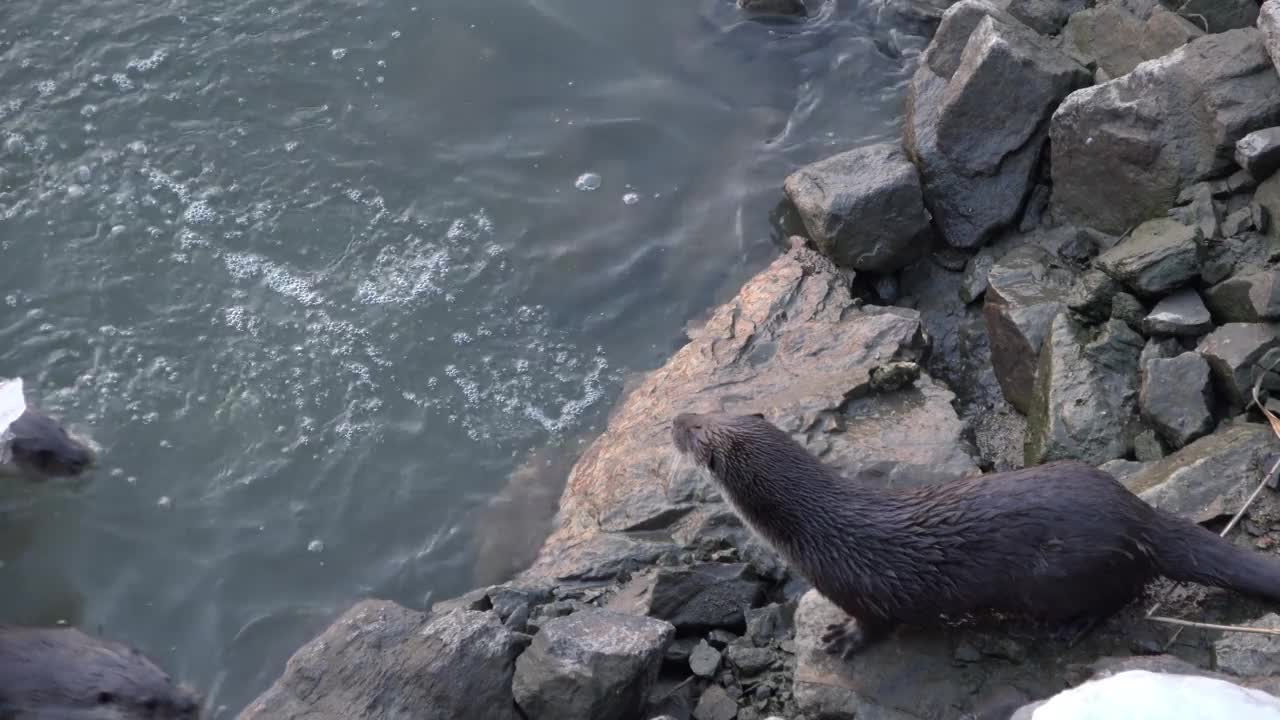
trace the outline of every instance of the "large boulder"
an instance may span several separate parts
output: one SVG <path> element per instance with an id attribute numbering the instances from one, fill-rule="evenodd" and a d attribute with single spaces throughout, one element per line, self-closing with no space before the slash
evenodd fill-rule
<path id="1" fill-rule="evenodd" d="M 1118 5 L 1108 4 L 1094 7 L 1072 15 L 1063 32 L 1066 42 L 1071 43 L 1080 55 L 1091 60 L 1110 78 L 1119 77 L 1131 71 L 1144 61 L 1160 57 L 1204 33 L 1187 20 L 1160 8 L 1143 20 Z"/>
<path id="2" fill-rule="evenodd" d="M 945 13 L 938 31 L 912 81 L 907 103 L 904 144 L 921 173 L 926 203 L 942 236 L 952 246 L 966 248 L 982 245 L 996 231 L 1015 222 L 1029 192 L 1047 134 L 1048 118 L 1065 95 L 1089 82 L 1089 72 L 1016 19 L 982 0 L 962 0 Z"/>
<path id="3" fill-rule="evenodd" d="M 1176 449 L 1212 431 L 1215 421 L 1213 413 L 1213 395 L 1209 364 L 1195 352 L 1187 352 L 1172 358 L 1151 360 L 1143 367 L 1139 404 L 1142 418 L 1153 426 L 1165 443 Z"/>
<path id="4" fill-rule="evenodd" d="M 664 651 L 675 635 L 675 627 L 661 620 L 597 609 L 588 609 L 551 620 L 543 625 L 530 646 L 517 660 L 512 689 L 516 701 L 527 720 L 639 720 L 647 691 L 656 680 Z"/>
<path id="5" fill-rule="evenodd" d="M 1117 234 L 1147 219 L 1164 215 L 1185 186 L 1229 172 L 1236 142 L 1250 132 L 1280 124 L 1280 77 L 1264 47 L 1262 32 L 1248 28 L 1201 37 L 1163 57 L 1143 63 L 1126 75 L 1102 84 L 1078 90 L 1065 99 L 1054 114 L 1050 130 L 1054 212 L 1063 219 Z"/>
<path id="6" fill-rule="evenodd" d="M 506 629 L 494 613 L 462 610 L 430 615 L 406 609 L 388 601 L 366 600 L 350 609 L 323 633 L 296 652 L 288 662 L 284 674 L 240 715 L 241 720 L 398 720 L 409 717 L 422 720 L 473 719 L 521 720 L 511 690 L 516 658 L 523 646 L 516 635 Z"/>
<path id="7" fill-rule="evenodd" d="M 1266 48 L 1278 71 L 1280 71 L 1280 0 L 1266 0 L 1261 6 L 1257 24 L 1263 34 Z"/>
<path id="8" fill-rule="evenodd" d="M 845 152 L 801 168 L 786 178 L 783 190 L 795 206 L 808 232 L 821 251 L 843 267 L 883 273 L 897 270 L 926 253 L 930 219 L 924 207 L 918 174 L 898 143 L 881 143 Z"/>
<path id="9" fill-rule="evenodd" d="M 1206 358 L 1214 374 L 1215 383 L 1218 391 L 1233 412 L 1243 411 L 1252 400 L 1252 388 L 1262 373 L 1276 370 L 1271 365 L 1277 356 L 1276 352 L 1280 345 L 1280 325 L 1272 323 L 1226 323 L 1201 339 L 1197 347 L 1198 352 Z"/>
<path id="10" fill-rule="evenodd" d="M 1031 413 L 1029 417 L 1025 446 L 1025 461 L 1028 466 L 1059 459 L 1077 459 L 1096 465 L 1128 455 L 1136 429 L 1132 426 L 1139 393 L 1139 359 L 1144 346 L 1142 338 L 1120 320 L 1113 319 L 1095 328 L 1081 324 L 1065 311 L 1055 318 L 1041 352 Z"/>
<path id="11" fill-rule="evenodd" d="M 664 366 L 646 375 L 614 409 L 604 433 L 587 448 L 570 474 L 554 530 L 526 575 L 531 578 L 604 578 L 624 571 L 634 553 L 661 554 L 666 538 L 684 538 L 727 509 L 706 479 L 687 462 L 679 464 L 672 450 L 670 422 L 680 412 L 760 412 L 843 473 L 866 476 L 869 482 L 935 481 L 979 472 L 968 452 L 965 429 L 950 403 L 955 396 L 923 374 L 914 383 L 893 391 L 876 381 L 885 369 L 925 362 L 929 345 L 916 310 L 859 305 L 850 293 L 848 278 L 822 255 L 798 245 L 745 284 L 734 299 L 719 307 Z"/>
<path id="12" fill-rule="evenodd" d="M 1169 218 L 1157 218 L 1143 223 L 1134 229 L 1128 237 L 1096 258 L 1095 266 L 1140 296 L 1149 298 L 1162 295 L 1188 282 L 1195 277 L 1199 267 L 1199 231 Z"/>

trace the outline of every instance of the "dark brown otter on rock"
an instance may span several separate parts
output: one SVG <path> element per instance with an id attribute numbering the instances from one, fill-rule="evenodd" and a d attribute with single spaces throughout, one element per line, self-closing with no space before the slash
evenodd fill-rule
<path id="1" fill-rule="evenodd" d="M 173 682 L 169 676 L 138 651 L 118 643 L 95 638 L 73 628 L 32 628 L 0 625 L 0 718 L 19 720 L 198 720 L 200 713 L 199 697 L 192 691 Z"/>
<path id="2" fill-rule="evenodd" d="M 901 491 L 865 487 L 839 475 L 760 415 L 682 414 L 673 421 L 673 445 L 709 472 L 739 516 L 826 597 L 856 620 L 856 626 L 832 625 L 823 639 L 830 650 L 847 656 L 879 638 L 897 624 L 923 625 L 993 613 L 1041 620 L 1079 635 L 1127 604 L 1158 576 L 1224 588 L 1280 603 L 1280 561 L 1240 549 L 1206 529 L 1148 505 L 1106 473 L 1080 462 L 1064 461 Z"/>

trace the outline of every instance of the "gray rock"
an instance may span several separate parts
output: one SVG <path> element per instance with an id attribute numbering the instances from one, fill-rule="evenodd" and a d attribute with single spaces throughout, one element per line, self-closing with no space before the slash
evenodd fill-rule
<path id="1" fill-rule="evenodd" d="M 745 610 L 758 605 L 763 593 L 763 584 L 745 563 L 704 563 L 690 568 L 657 568 L 637 575 L 610 600 L 607 607 L 618 611 L 650 616 L 668 621 L 682 632 L 705 632 L 718 627 L 742 632 L 745 628 Z"/>
<path id="2" fill-rule="evenodd" d="M 1110 315 L 1113 319 L 1122 321 L 1135 331 L 1142 331 L 1143 323 L 1148 311 L 1142 302 L 1131 294 L 1123 292 L 1119 292 L 1113 297 Z"/>
<path id="3" fill-rule="evenodd" d="M 1063 220 L 1087 225 L 1109 232 L 1122 232 L 1136 224 L 1165 213 L 1184 186 L 1228 172 L 1236 142 L 1251 131 L 1280 124 L 1280 77 L 1267 56 L 1260 33 L 1253 28 L 1203 36 L 1163 57 L 1145 62 L 1129 73 L 1103 84 L 1078 90 L 1066 98 L 1052 117 L 1050 139 L 1054 213 Z"/>
<path id="4" fill-rule="evenodd" d="M 1144 20 L 1144 32 L 1140 42 L 1146 50 L 1149 59 L 1158 58 L 1205 34 L 1201 28 L 1179 14 L 1166 10 L 1163 6 L 1157 5 Z"/>
<path id="5" fill-rule="evenodd" d="M 733 720 L 738 714 L 737 704 L 720 685 L 711 685 L 703 693 L 693 713 L 694 720 Z"/>
<path id="6" fill-rule="evenodd" d="M 1265 45 L 1268 53 L 1278 71 L 1280 71 L 1280 0 L 1265 0 L 1260 9 L 1257 25 L 1264 36 Z"/>
<path id="7" fill-rule="evenodd" d="M 845 152 L 801 168 L 786 178 L 783 189 L 797 209 L 811 237 L 822 252 L 844 267 L 881 273 L 894 271 L 922 257 L 926 253 L 930 219 L 924 207 L 918 173 L 897 142 L 872 145 Z"/>
<path id="8" fill-rule="evenodd" d="M 1144 463 L 1155 461 L 1165 456 L 1165 449 L 1155 431 L 1149 429 L 1138 433 L 1134 438 L 1134 455 L 1137 461 Z"/>
<path id="9" fill-rule="evenodd" d="M 726 655 L 728 662 L 737 669 L 741 677 L 751 677 L 757 675 L 766 670 L 773 664 L 774 656 L 769 649 L 738 645 L 731 645 L 727 650 Z"/>
<path id="10" fill-rule="evenodd" d="M 1058 103 L 1069 92 L 1090 82 L 1087 71 L 1017 20 L 985 3 L 965 0 L 947 11 L 929 52 L 914 76 L 908 98 L 904 140 L 907 151 L 920 170 L 926 203 L 943 238 L 953 247 L 976 247 L 987 241 L 994 232 L 1015 222 L 1030 188 L 1047 132 L 1047 120 Z"/>
<path id="11" fill-rule="evenodd" d="M 1007 12 L 1031 28 L 1044 35 L 1055 35 L 1061 30 L 1073 13 L 1077 13 L 1085 9 L 1087 4 L 1086 0 L 1010 0 L 1006 8 Z"/>
<path id="12" fill-rule="evenodd" d="M 721 653 L 705 641 L 701 641 L 690 653 L 688 662 L 691 670 L 695 676 L 706 678 L 712 678 L 719 669 L 721 660 Z"/>
<path id="13" fill-rule="evenodd" d="M 983 314 L 990 339 L 991 361 L 1003 394 L 1009 403 L 1024 414 L 1029 412 L 1034 385 L 1039 351 L 1053 319 L 1063 308 L 1062 299 L 1073 280 L 1073 273 L 1047 251 L 1037 246 L 1026 245 L 1015 248 L 995 263 L 988 275 L 989 285 L 983 307 Z"/>
<path id="14" fill-rule="evenodd" d="M 702 641 L 695 637 L 682 637 L 674 640 L 668 645 L 664 652 L 664 661 L 673 665 L 680 666 L 684 666 L 688 664 L 693 651 L 698 645 Z"/>
<path id="15" fill-rule="evenodd" d="M 746 637 L 758 647 L 765 647 L 774 641 L 781 641 L 792 635 L 794 627 L 795 602 L 782 603 L 772 603 L 764 607 L 751 609 L 746 612 L 747 628 Z"/>
<path id="16" fill-rule="evenodd" d="M 737 5 L 739 9 L 750 15 L 784 15 L 803 16 L 807 15 L 806 7 L 801 0 L 737 0 Z"/>
<path id="17" fill-rule="evenodd" d="M 1158 218 L 1141 224 L 1126 238 L 1096 259 L 1095 266 L 1129 288 L 1136 294 L 1143 297 L 1153 297 L 1167 293 L 1195 278 L 1198 268 L 1199 244 L 1199 232 L 1168 218 Z"/>
<path id="18" fill-rule="evenodd" d="M 1143 369 L 1139 403 L 1141 417 L 1153 427 L 1170 447 L 1176 449 L 1211 432 L 1215 424 L 1213 412 L 1213 396 L 1210 367 L 1202 356 L 1194 352 L 1187 352 L 1171 359 L 1152 359 Z"/>
<path id="19" fill-rule="evenodd" d="M 1141 41 L 1144 30 L 1144 23 L 1132 14 L 1114 5 L 1101 5 L 1072 15 L 1063 32 L 1064 41 L 1072 44 L 1082 56 L 1094 62 L 1112 78 L 1121 76 L 1133 70 L 1139 63 L 1152 58 Z"/>
<path id="20" fill-rule="evenodd" d="M 246 720 L 347 720 L 357 707 L 361 718 L 386 720 L 409 717 L 437 720 L 495 718 L 513 720 L 521 718 L 512 699 L 513 669 L 522 646 L 493 613 L 459 609 L 429 616 L 382 600 L 366 600 L 352 607 L 319 636 L 298 650 L 287 664 L 284 674 L 239 716 Z"/>
<path id="21" fill-rule="evenodd" d="M 1246 322 L 1258 322 L 1280 319 L 1280 270 L 1268 270 L 1229 278 L 1209 288 L 1206 292 L 1206 299 L 1215 320 L 1219 323 Z"/>
<path id="22" fill-rule="evenodd" d="M 1113 300 L 1123 287 L 1108 275 L 1100 270 L 1093 268 L 1080 275 L 1066 296 L 1066 306 L 1094 322 L 1104 321 L 1110 317 Z"/>
<path id="23" fill-rule="evenodd" d="M 1258 20 L 1259 12 L 1257 0 L 1181 0 L 1178 6 L 1181 13 L 1187 17 L 1196 17 L 1197 22 L 1204 21 L 1207 25 L 1207 32 L 1216 33 L 1243 28 L 1252 28 Z"/>
<path id="24" fill-rule="evenodd" d="M 1098 466 L 1098 469 L 1108 473 L 1123 483 L 1125 479 L 1146 467 L 1146 463 L 1124 459 L 1115 459 Z"/>
<path id="25" fill-rule="evenodd" d="M 707 634 L 707 642 L 713 647 L 722 651 L 728 644 L 739 638 L 735 634 L 723 629 L 713 630 Z M 748 617 L 750 617 L 750 611 L 748 611 Z"/>
<path id="26" fill-rule="evenodd" d="M 1271 127 L 1249 133 L 1239 140 L 1236 145 L 1234 158 L 1238 164 L 1258 180 L 1266 179 L 1280 168 L 1280 127 Z"/>
<path id="27" fill-rule="evenodd" d="M 1262 210 L 1261 222 L 1257 222 L 1260 232 L 1262 232 L 1274 242 L 1280 242 L 1280 172 L 1277 172 L 1267 179 L 1260 183 L 1255 193 L 1254 200 Z"/>
<path id="28" fill-rule="evenodd" d="M 1255 230 L 1257 213 L 1255 202 L 1248 205 L 1240 208 L 1230 213 L 1223 219 L 1222 228 L 1223 237 L 1231 238 L 1248 231 Z"/>
<path id="29" fill-rule="evenodd" d="M 1214 645 L 1217 668 L 1227 674 L 1240 677 L 1251 677 L 1280 675 L 1280 637 L 1273 635 L 1250 633 L 1225 633 Z M 1245 627 L 1276 630 L 1280 630 L 1280 615 L 1270 613 L 1252 621 L 1243 623 Z"/>
<path id="30" fill-rule="evenodd" d="M 1184 348 L 1176 337 L 1164 337 L 1162 338 L 1153 338 L 1147 341 L 1140 356 L 1140 369 L 1144 372 L 1151 361 L 1155 359 L 1164 359 L 1176 357 L 1184 352 Z"/>
<path id="31" fill-rule="evenodd" d="M 1208 241 L 1221 236 L 1220 230 L 1221 220 L 1218 213 L 1218 209 L 1213 198 L 1213 187 L 1210 183 L 1202 182 L 1192 186 L 1187 210 L 1191 223 L 1198 229 L 1201 238 Z"/>
<path id="32" fill-rule="evenodd" d="M 1214 326 L 1209 311 L 1195 289 L 1188 288 L 1178 291 L 1160 300 L 1142 322 L 1144 333 L 1158 335 L 1199 336 L 1211 330 Z"/>
<path id="33" fill-rule="evenodd" d="M 517 660 L 512 689 L 517 704 L 528 720 L 626 720 L 638 716 L 647 692 L 656 679 L 665 647 L 674 638 L 675 630 L 669 623 L 659 620 L 596 609 L 591 609 L 546 622 L 530 646 Z"/>
<path id="34" fill-rule="evenodd" d="M 995 263 L 997 253 L 990 247 L 984 247 L 969 259 L 965 266 L 959 293 L 961 300 L 966 304 L 973 303 L 984 295 L 989 286 L 989 274 Z"/>
<path id="35" fill-rule="evenodd" d="M 1242 412 L 1252 400 L 1252 388 L 1260 373 L 1267 369 L 1261 363 L 1269 352 L 1280 347 L 1280 326 L 1270 323 L 1226 323 L 1202 339 L 1197 346 L 1198 352 L 1206 358 L 1214 374 L 1215 388 L 1228 404 L 1231 412 Z"/>
<path id="36" fill-rule="evenodd" d="M 1136 430 L 1131 427 L 1139 390 L 1138 361 L 1144 344 L 1142 338 L 1121 321 L 1113 319 L 1095 329 L 1082 325 L 1064 312 L 1056 317 L 1041 352 L 1032 412 L 1029 416 L 1024 454 L 1027 466 L 1051 460 L 1073 458 L 1096 465 L 1128 454 Z"/>

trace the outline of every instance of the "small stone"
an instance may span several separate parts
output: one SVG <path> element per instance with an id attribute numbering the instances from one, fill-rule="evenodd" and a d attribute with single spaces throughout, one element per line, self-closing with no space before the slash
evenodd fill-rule
<path id="1" fill-rule="evenodd" d="M 1191 218 L 1202 239 L 1211 240 L 1221 236 L 1220 221 L 1217 208 L 1213 199 L 1213 187 L 1210 183 L 1202 182 L 1192 186 L 1189 208 Z"/>
<path id="2" fill-rule="evenodd" d="M 705 678 L 712 678 L 719 669 L 721 659 L 721 653 L 712 647 L 703 640 L 692 651 L 689 657 L 689 666 L 694 675 Z"/>
<path id="3" fill-rule="evenodd" d="M 1217 387 L 1229 406 L 1230 412 L 1237 413 L 1243 411 L 1252 399 L 1251 391 L 1258 373 L 1265 372 L 1260 362 L 1270 351 L 1280 348 L 1280 336 L 1277 332 L 1277 326 L 1269 323 L 1226 323 L 1200 340 L 1196 350 L 1207 360 L 1214 375 Z"/>
<path id="4" fill-rule="evenodd" d="M 711 685 L 702 694 L 693 712 L 694 720 L 734 720 L 738 713 L 737 703 L 729 696 L 725 689 L 717 685 Z"/>
<path id="5" fill-rule="evenodd" d="M 1250 205 L 1240 208 L 1228 214 L 1224 219 L 1222 225 L 1222 231 L 1224 236 L 1229 238 L 1234 237 L 1246 231 L 1255 229 L 1254 207 L 1257 203 L 1250 203 Z"/>
<path id="6" fill-rule="evenodd" d="M 716 629 L 708 633 L 707 640 L 712 647 L 722 650 L 730 643 L 739 637 L 733 633 L 722 629 Z M 747 610 L 748 626 L 748 632 L 750 632 L 750 621 L 752 610 Z"/>
<path id="7" fill-rule="evenodd" d="M 774 658 L 773 654 L 767 649 L 740 645 L 731 645 L 727 650 L 726 655 L 729 663 L 735 667 L 743 677 L 751 677 L 765 671 L 772 665 Z"/>
<path id="8" fill-rule="evenodd" d="M 1212 384 L 1209 363 L 1196 352 L 1185 352 L 1173 358 L 1151 360 L 1144 368 L 1139 404 L 1142 418 L 1151 425 L 1173 449 L 1180 448 L 1212 431 L 1214 425 Z"/>
<path id="9" fill-rule="evenodd" d="M 1149 335 L 1165 335 L 1198 336 L 1210 331 L 1214 326 L 1209 311 L 1195 290 L 1188 288 L 1176 292 L 1159 301 L 1142 322 L 1143 331 Z"/>
<path id="10" fill-rule="evenodd" d="M 1147 310 L 1140 300 L 1128 293 L 1119 292 L 1112 299 L 1111 318 L 1122 321 L 1135 330 L 1141 331 Z"/>
<path id="11" fill-rule="evenodd" d="M 1264 180 L 1280 169 L 1280 126 L 1253 131 L 1237 141 L 1235 148 L 1235 161 L 1257 180 Z"/>
<path id="12" fill-rule="evenodd" d="M 1206 292 L 1206 299 L 1216 321 L 1220 323 L 1243 322 L 1256 322 L 1280 319 L 1280 270 L 1268 270 L 1229 278 L 1209 288 Z"/>
<path id="13" fill-rule="evenodd" d="M 961 299 L 966 305 L 974 302 L 983 296 L 989 285 L 989 274 L 995 263 L 996 257 L 995 251 L 989 247 L 985 247 L 971 257 L 965 266 L 959 293 Z"/>
<path id="14" fill-rule="evenodd" d="M 748 610 L 746 614 L 747 626 L 746 636 L 756 647 L 765 647 L 775 640 L 782 640 L 790 636 L 794 628 L 794 622 L 795 602 L 789 602 L 785 604 L 773 603 L 763 607 Z"/>
<path id="15" fill-rule="evenodd" d="M 1218 669 L 1223 672 L 1240 677 L 1266 677 L 1280 674 L 1280 636 L 1252 633 L 1225 633 L 1214 645 Z M 1280 630 L 1280 615 L 1270 613 L 1250 622 L 1244 623 L 1245 627 Z"/>
<path id="16" fill-rule="evenodd" d="M 1134 439 L 1134 449 L 1136 461 L 1144 463 L 1155 461 L 1165 456 L 1165 452 L 1155 431 L 1147 429 L 1137 434 Z"/>
<path id="17" fill-rule="evenodd" d="M 1096 259 L 1096 266 L 1140 296 L 1151 297 L 1165 294 L 1190 281 L 1197 273 L 1200 234 L 1196 229 L 1188 227 L 1168 218 L 1158 218 L 1139 225 L 1128 237 Z"/>
<path id="18" fill-rule="evenodd" d="M 1079 276 L 1068 293 L 1066 299 L 1066 306 L 1090 320 L 1097 322 L 1106 321 L 1110 316 L 1114 297 L 1122 289 L 1121 285 L 1104 272 L 1096 269 L 1090 269 Z"/>

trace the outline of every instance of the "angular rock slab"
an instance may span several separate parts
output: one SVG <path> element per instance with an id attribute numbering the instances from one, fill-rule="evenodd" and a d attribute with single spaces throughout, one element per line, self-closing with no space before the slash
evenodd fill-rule
<path id="1" fill-rule="evenodd" d="M 1260 374 L 1267 371 L 1264 358 L 1269 365 L 1274 350 L 1280 347 L 1280 326 L 1273 323 L 1226 323 L 1200 340 L 1196 350 L 1206 358 L 1214 374 L 1216 388 L 1225 399 L 1233 412 L 1242 412 L 1252 400 L 1252 389 Z"/>
<path id="2" fill-rule="evenodd" d="M 1064 311 L 1055 318 L 1041 352 L 1032 412 L 1029 417 L 1024 453 L 1027 466 L 1060 459 L 1076 459 L 1095 465 L 1128 455 L 1136 429 L 1132 426 L 1139 393 L 1139 359 L 1144 346 L 1143 339 L 1120 320 L 1112 319 L 1097 328 L 1085 327 Z"/>
<path id="3" fill-rule="evenodd" d="M 1050 139 L 1053 186 L 1052 207 L 1062 220 L 1087 225 L 1107 232 L 1120 233 L 1143 221 L 1164 215 L 1184 187 L 1230 170 L 1235 143 L 1250 132 L 1280 124 L 1280 77 L 1268 56 L 1259 30 L 1249 28 L 1201 37 L 1163 57 L 1143 63 L 1128 74 L 1105 83 L 1075 91 L 1063 101 L 1051 119 Z"/>
<path id="4" fill-rule="evenodd" d="M 1280 71 L 1280 0 L 1267 0 L 1261 5 L 1257 26 L 1263 34 L 1266 49 L 1279 73 Z"/>
<path id="5" fill-rule="evenodd" d="M 882 273 L 894 271 L 922 257 L 926 252 L 930 218 L 924 206 L 918 173 L 898 143 L 880 143 L 842 153 L 801 168 L 786 178 L 783 191 L 796 207 L 809 234 L 822 252 L 844 267 Z"/>
<path id="6" fill-rule="evenodd" d="M 461 610 L 429 616 L 386 601 L 368 600 L 355 605 L 316 638 L 298 650 L 288 662 L 284 674 L 240 715 L 241 720 L 392 720 L 410 717 L 427 720 L 470 719 L 521 720 L 510 690 L 516 658 L 522 646 L 493 613 Z"/>
<path id="7" fill-rule="evenodd" d="M 1280 169 L 1280 127 L 1273 127 L 1252 132 L 1246 135 L 1237 142 L 1234 156 L 1237 163 L 1248 172 L 1255 180 L 1264 180 Z"/>
<path id="8" fill-rule="evenodd" d="M 1188 282 L 1195 277 L 1199 267 L 1199 249 L 1200 235 L 1197 229 L 1182 224 L 1170 218 L 1160 218 L 1141 223 L 1122 241 L 1096 258 L 1095 266 L 1142 297 L 1155 297 L 1168 292 Z"/>
<path id="9" fill-rule="evenodd" d="M 531 646 L 517 659 L 512 689 L 517 704 L 528 720 L 637 720 L 647 692 L 657 677 L 664 650 L 674 637 L 676 628 L 661 620 L 596 609 L 589 609 L 548 621 L 535 636 Z"/>
<path id="10" fill-rule="evenodd" d="M 941 235 L 953 247 L 968 248 L 984 244 L 996 230 L 1014 223 L 1033 184 L 1033 177 L 1047 133 L 1047 121 L 1056 106 L 1069 92 L 1090 82 L 1087 71 L 1015 18 L 985 2 L 964 0 L 947 11 L 927 55 L 914 76 L 908 98 L 904 137 L 906 149 L 921 172 L 926 204 Z"/>
<path id="11" fill-rule="evenodd" d="M 1210 33 L 1219 33 L 1230 30 L 1253 27 L 1258 20 L 1259 9 L 1257 0 L 1182 0 L 1177 6 L 1186 17 L 1196 17 L 1206 22 Z"/>
<path id="12" fill-rule="evenodd" d="M 734 299 L 716 309 L 703 327 L 661 368 L 648 374 L 614 410 L 605 431 L 582 455 L 569 477 L 556 527 L 527 575 L 550 578 L 578 576 L 589 568 L 623 569 L 626 555 L 641 540 L 627 532 L 639 528 L 679 533 L 722 508 L 711 488 L 687 461 L 674 477 L 670 422 L 680 412 L 762 412 L 839 470 L 851 475 L 865 469 L 891 469 L 938 478 L 979 472 L 967 453 L 963 426 L 948 400 L 953 396 L 922 377 L 915 386 L 890 393 L 871 393 L 871 371 L 899 361 L 922 362 L 929 345 L 916 310 L 856 306 L 846 277 L 820 254 L 797 246 L 746 283 Z M 861 403 L 858 415 L 841 417 L 842 409 Z"/>
<path id="13" fill-rule="evenodd" d="M 1206 292 L 1206 299 L 1215 320 L 1220 323 L 1254 323 L 1264 321 L 1280 320 L 1280 270 L 1268 270 L 1231 277 L 1209 288 Z"/>
<path id="14" fill-rule="evenodd" d="M 746 565 L 734 563 L 704 563 L 690 568 L 657 568 L 636 576 L 612 597 L 607 607 L 620 612 L 649 616 L 667 621 L 683 634 L 690 632 L 704 633 L 713 629 L 724 628 L 740 632 L 746 627 L 745 612 L 759 605 L 763 597 L 764 585 Z"/>
<path id="15" fill-rule="evenodd" d="M 1153 359 L 1143 366 L 1139 404 L 1141 417 L 1152 426 L 1169 446 L 1176 449 L 1211 432 L 1215 424 L 1211 371 L 1207 362 L 1199 353 L 1187 352 L 1170 359 Z"/>
<path id="16" fill-rule="evenodd" d="M 1270 676 L 1280 675 L 1280 637 L 1273 635 L 1237 633 L 1228 633 L 1214 643 L 1215 656 L 1219 670 L 1230 675 L 1241 677 Z M 1246 627 L 1273 630 L 1280 630 L 1280 615 L 1270 613 L 1245 624 Z M 1280 700 L 1275 707 L 1280 711 Z"/>
<path id="17" fill-rule="evenodd" d="M 1213 329 L 1213 322 L 1209 311 L 1195 290 L 1188 288 L 1176 292 L 1159 301 L 1142 322 L 1143 331 L 1150 335 L 1198 336 Z"/>
<path id="18" fill-rule="evenodd" d="M 1160 57 L 1204 33 L 1179 15 L 1158 8 L 1144 21 L 1116 4 L 1107 4 L 1094 7 L 1072 15 L 1063 32 L 1064 40 L 1076 48 L 1081 56 L 1091 59 L 1110 78 L 1120 77 L 1130 72 L 1142 62 Z"/>

